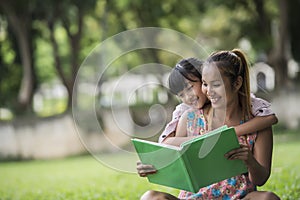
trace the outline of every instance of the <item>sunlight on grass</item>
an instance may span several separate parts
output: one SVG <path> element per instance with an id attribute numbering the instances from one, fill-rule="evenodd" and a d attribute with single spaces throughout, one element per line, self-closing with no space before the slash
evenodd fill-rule
<path id="1" fill-rule="evenodd" d="M 72 200 L 77 199 L 83 200 L 104 199 L 115 200 L 126 199 L 130 200 L 139 199 L 140 195 L 147 190 L 152 189 L 164 191 L 177 196 L 178 190 L 149 183 L 146 178 L 140 178 L 137 174 L 120 172 L 109 168 L 90 156 L 77 157 L 58 160 L 40 161 L 12 162 L 0 163 L 0 199 L 26 199 L 68 199 Z M 300 141 L 299 137 L 288 142 L 282 137 L 277 136 L 275 141 L 274 152 L 274 158 L 272 174 L 268 182 L 258 190 L 270 190 L 275 192 L 283 199 L 300 199 L 300 171 L 299 150 Z M 106 155 L 106 159 L 119 160 L 121 165 L 127 162 L 136 162 L 127 160 L 122 154 Z"/>
<path id="2" fill-rule="evenodd" d="M 289 199 L 293 200 L 296 199 L 300 199 L 300 163 L 299 159 L 300 155 L 300 139 L 295 141 L 286 143 L 280 143 L 275 145 L 274 150 L 272 173 L 270 178 L 268 182 L 260 189 L 263 190 L 269 190 L 273 191 L 277 194 L 283 199 Z"/>

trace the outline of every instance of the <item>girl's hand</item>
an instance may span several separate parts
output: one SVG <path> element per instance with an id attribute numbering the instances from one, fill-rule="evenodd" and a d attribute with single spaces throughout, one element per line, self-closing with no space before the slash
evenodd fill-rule
<path id="1" fill-rule="evenodd" d="M 254 159 L 253 155 L 248 146 L 244 144 L 240 144 L 240 148 L 239 148 L 232 150 L 225 154 L 225 157 L 230 160 L 233 160 L 238 159 L 244 161 L 246 165 L 249 165 Z"/>
<path id="2" fill-rule="evenodd" d="M 155 166 L 150 165 L 146 165 L 142 163 L 139 160 L 137 163 L 137 168 L 136 168 L 138 173 L 140 177 L 145 177 L 149 175 L 149 174 L 153 174 L 157 172 L 157 170 L 153 167 Z"/>

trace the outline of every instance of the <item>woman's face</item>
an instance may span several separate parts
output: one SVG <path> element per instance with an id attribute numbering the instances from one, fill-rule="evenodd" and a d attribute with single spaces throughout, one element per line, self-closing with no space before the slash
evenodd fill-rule
<path id="1" fill-rule="evenodd" d="M 200 80 L 195 82 L 194 82 L 187 80 L 186 81 L 187 86 L 184 89 L 184 90 L 178 93 L 178 97 L 180 98 L 182 102 L 191 106 L 198 109 L 202 108 L 207 101 L 207 98 L 205 94 L 203 93 L 202 92 L 202 84 Z"/>
<path id="2" fill-rule="evenodd" d="M 217 108 L 226 108 L 226 106 L 230 104 L 235 96 L 236 93 L 232 88 L 229 78 L 225 76 L 222 76 L 222 74 L 215 65 L 207 65 L 203 67 L 202 74 L 202 91 L 207 97 L 211 102 L 212 107 Z"/>

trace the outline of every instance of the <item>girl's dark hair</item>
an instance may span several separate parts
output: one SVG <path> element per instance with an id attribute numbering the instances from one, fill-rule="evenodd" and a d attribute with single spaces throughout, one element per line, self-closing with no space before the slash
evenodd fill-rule
<path id="1" fill-rule="evenodd" d="M 209 64 L 213 63 L 213 64 L 217 66 L 220 71 L 224 76 L 228 77 L 232 85 L 233 86 L 239 75 L 240 76 L 241 76 L 243 80 L 242 86 L 239 90 L 239 101 L 243 110 L 243 116 L 249 119 L 251 115 L 250 91 L 249 69 L 249 65 L 245 55 L 241 50 L 237 49 L 233 49 L 232 51 L 219 51 L 214 53 L 209 56 L 206 62 Z"/>
<path id="2" fill-rule="evenodd" d="M 193 82 L 201 81 L 202 80 L 202 76 L 200 72 L 201 66 L 202 68 L 203 61 L 200 60 L 192 57 L 193 58 L 189 58 L 180 60 L 172 70 L 169 76 L 169 87 L 171 92 L 176 95 L 184 89 L 187 85 L 186 79 Z"/>

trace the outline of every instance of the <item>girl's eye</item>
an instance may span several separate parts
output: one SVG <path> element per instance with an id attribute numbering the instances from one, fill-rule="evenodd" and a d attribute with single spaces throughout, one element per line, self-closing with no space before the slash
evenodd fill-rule
<path id="1" fill-rule="evenodd" d="M 184 98 L 182 97 L 185 95 L 181 94 L 176 95 L 180 98 Z"/>

